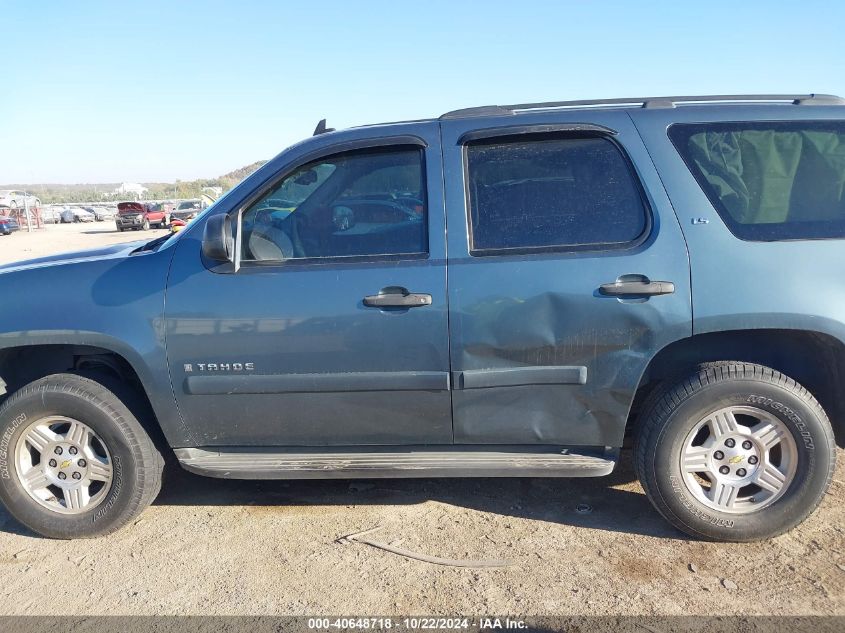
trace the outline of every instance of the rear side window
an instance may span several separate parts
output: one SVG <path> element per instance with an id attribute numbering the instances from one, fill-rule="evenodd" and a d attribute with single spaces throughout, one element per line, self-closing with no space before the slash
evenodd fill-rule
<path id="1" fill-rule="evenodd" d="M 730 230 L 739 238 L 752 241 L 837 238 L 845 238 L 845 121 L 793 121 L 789 122 L 742 122 L 672 125 L 669 136 L 705 193 Z"/>
<path id="2" fill-rule="evenodd" d="M 628 162 L 615 143 L 604 137 L 568 137 L 509 138 L 466 145 L 468 209 L 471 233 L 471 252 L 475 255 L 496 254 L 515 250 L 532 251 L 593 249 L 611 248 L 628 245 L 642 237 L 648 226 L 648 217 L 642 193 Z"/>

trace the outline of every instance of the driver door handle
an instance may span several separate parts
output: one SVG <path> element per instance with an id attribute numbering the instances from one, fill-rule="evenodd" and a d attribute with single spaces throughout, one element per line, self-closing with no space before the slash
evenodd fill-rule
<path id="1" fill-rule="evenodd" d="M 431 294 L 417 293 L 411 293 L 407 289 L 400 287 L 389 287 L 381 289 L 377 295 L 364 296 L 363 302 L 365 306 L 382 308 L 387 307 L 407 308 L 431 305 L 432 299 Z"/>

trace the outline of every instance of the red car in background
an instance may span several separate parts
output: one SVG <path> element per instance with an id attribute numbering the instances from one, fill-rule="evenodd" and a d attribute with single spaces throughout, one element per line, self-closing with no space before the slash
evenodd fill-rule
<path id="1" fill-rule="evenodd" d="M 127 229 L 140 229 L 147 230 L 154 226 L 159 228 L 163 228 L 167 226 L 169 218 L 167 213 L 161 204 L 155 203 L 133 202 L 123 202 L 118 204 L 118 213 L 115 218 L 117 230 L 122 232 Z"/>

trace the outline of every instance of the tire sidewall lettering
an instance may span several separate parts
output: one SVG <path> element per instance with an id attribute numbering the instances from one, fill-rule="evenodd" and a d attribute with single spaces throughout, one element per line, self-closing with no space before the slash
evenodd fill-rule
<path id="1" fill-rule="evenodd" d="M 786 405 L 767 396 L 763 396 L 751 394 L 747 396 L 746 402 L 760 408 L 766 409 L 771 411 L 778 415 L 787 419 L 794 425 L 805 448 L 809 450 L 815 450 L 815 445 L 812 434 L 805 423 L 797 413 L 791 408 Z"/>
<path id="2" fill-rule="evenodd" d="M 9 456 L 9 452 L 13 435 L 15 435 L 18 428 L 28 420 L 26 413 L 22 413 L 13 419 L 11 423 L 0 438 L 0 478 L 5 479 L 11 479 L 12 475 L 11 471 L 12 469 L 10 462 L 14 461 Z"/>
<path id="3" fill-rule="evenodd" d="M 717 517 L 710 514 L 706 511 L 697 503 L 688 497 L 684 485 L 676 475 L 671 475 L 669 477 L 673 492 L 684 508 L 698 519 L 712 525 L 727 528 L 733 528 L 735 524 L 735 520 Z"/>
<path id="4" fill-rule="evenodd" d="M 120 495 L 122 488 L 122 472 L 123 474 L 122 462 L 119 455 L 113 455 L 112 459 L 113 465 L 113 478 L 108 498 L 96 508 L 91 521 L 95 522 L 99 519 L 103 518 L 119 500 Z"/>

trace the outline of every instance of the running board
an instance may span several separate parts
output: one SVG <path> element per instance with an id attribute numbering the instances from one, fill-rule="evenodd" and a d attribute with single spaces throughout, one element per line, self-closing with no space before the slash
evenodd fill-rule
<path id="1" fill-rule="evenodd" d="M 610 474 L 616 463 L 618 449 L 579 449 L 578 453 L 562 447 L 513 447 L 503 446 L 478 448 L 468 447 L 378 447 L 369 446 L 360 448 L 274 449 L 242 447 L 230 448 L 183 448 L 174 450 L 183 468 L 191 472 L 209 477 L 240 479 L 315 479 L 449 477 L 592 477 Z"/>

